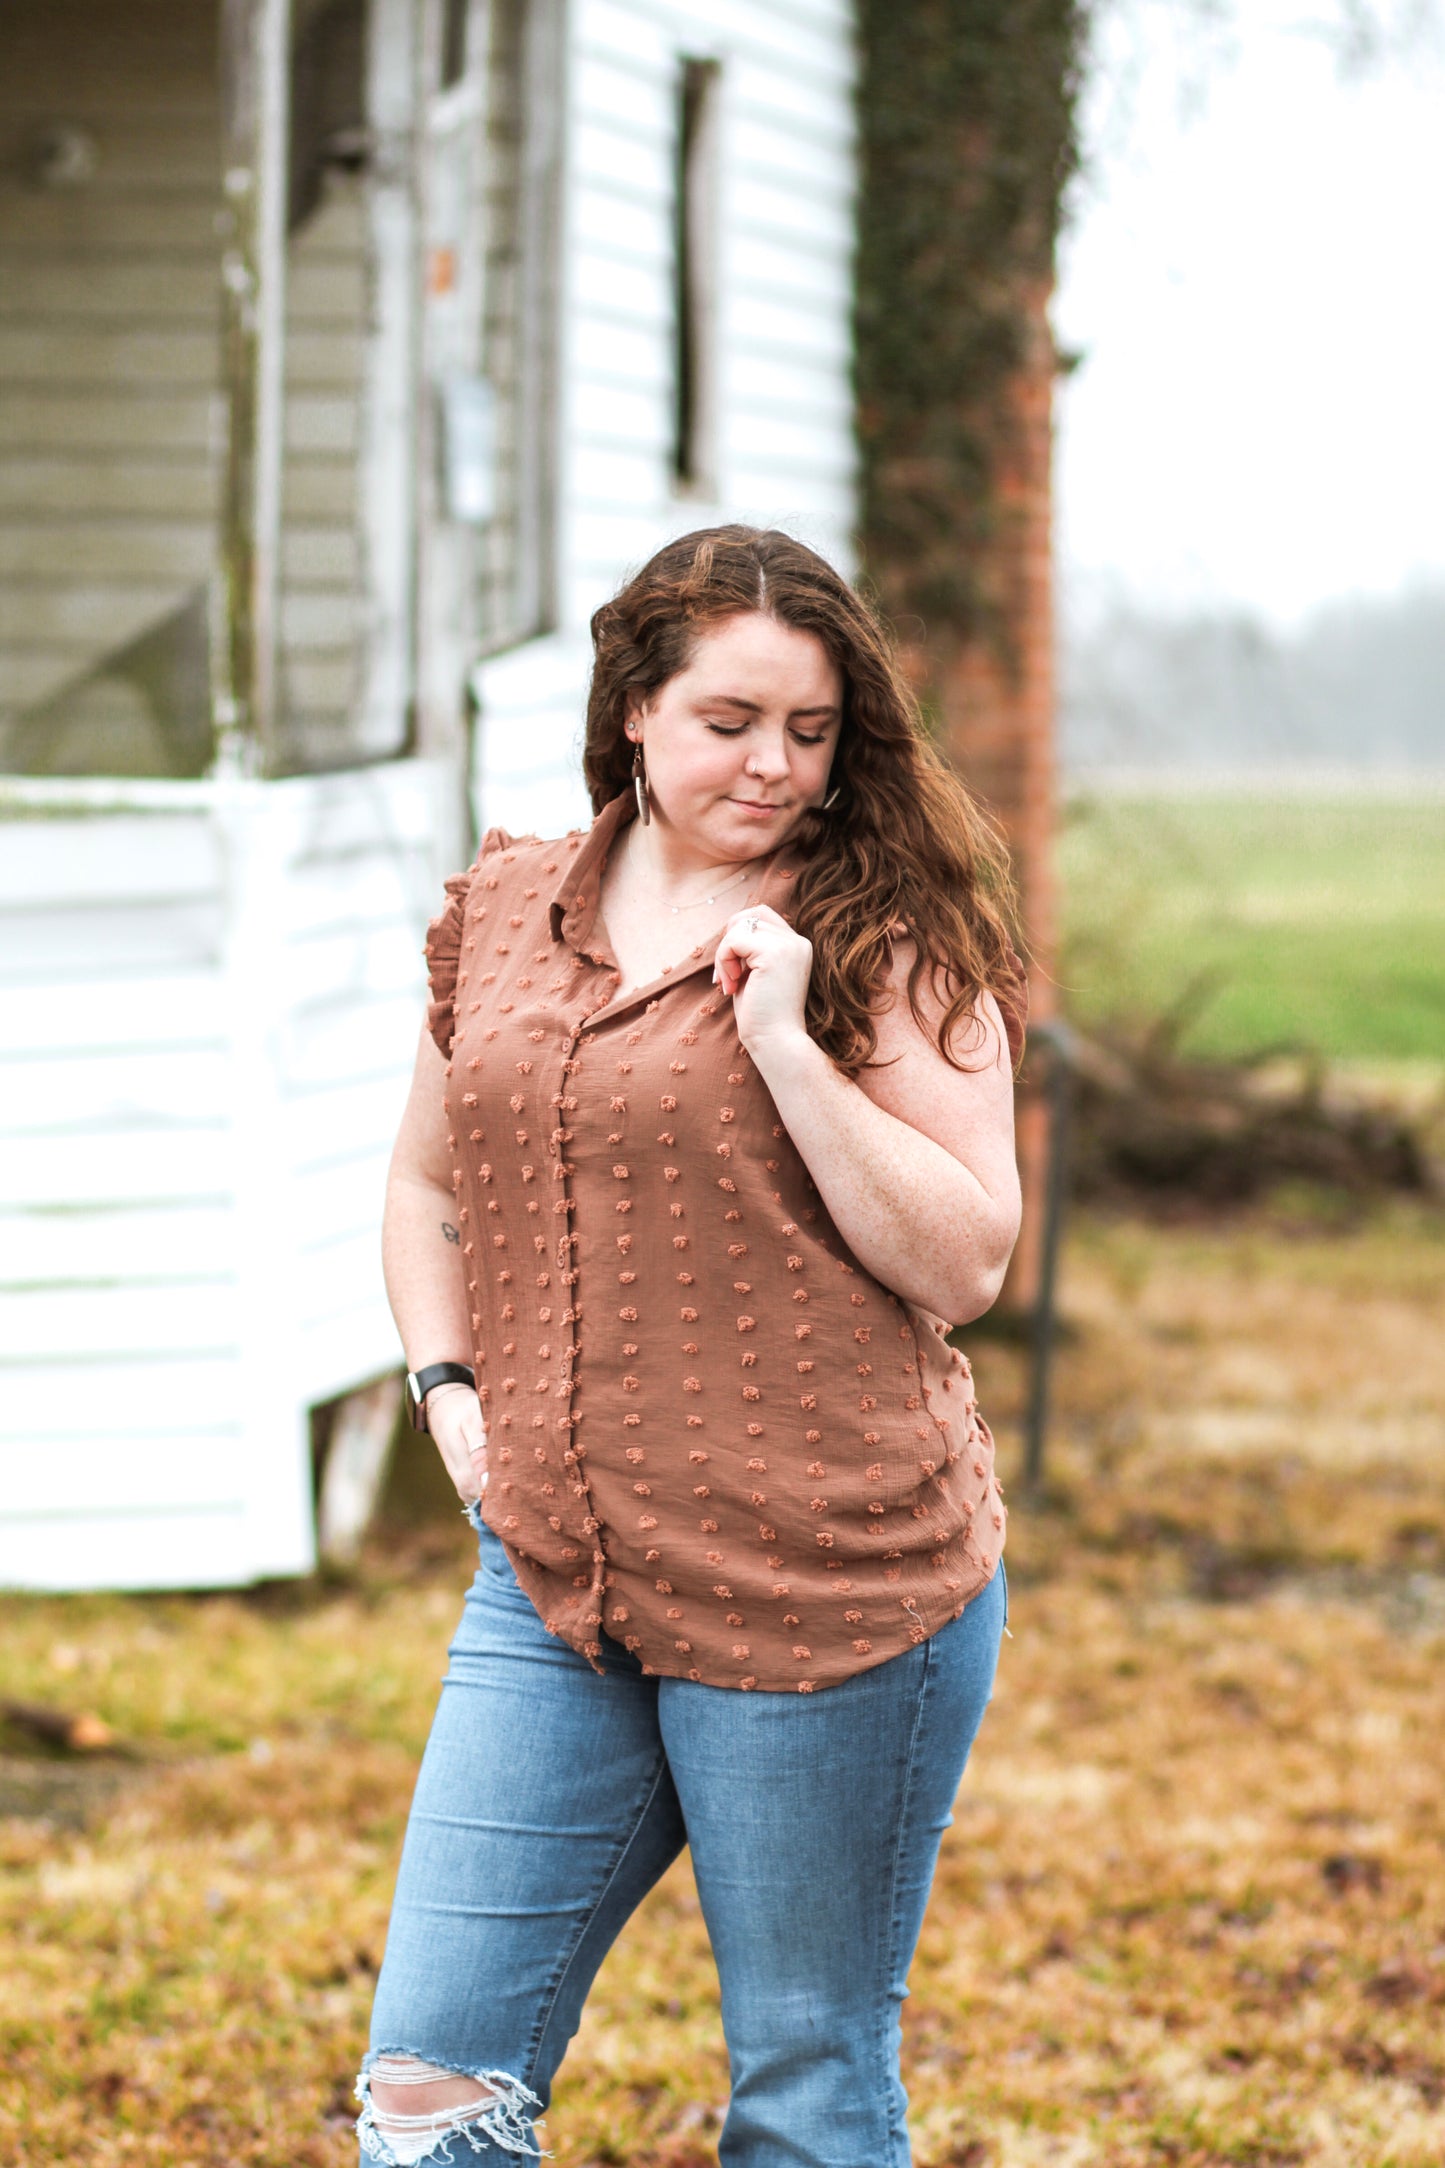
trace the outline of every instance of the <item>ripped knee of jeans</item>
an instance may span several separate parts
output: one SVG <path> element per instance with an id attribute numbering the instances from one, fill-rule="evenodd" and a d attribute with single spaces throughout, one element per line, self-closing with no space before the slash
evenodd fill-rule
<path id="1" fill-rule="evenodd" d="M 408 2051 L 382 2050 L 366 2058 L 354 2089 L 361 2108 L 356 2131 L 364 2156 L 392 2168 L 412 2168 L 420 2162 L 452 2162 L 454 2141 L 464 2140 L 473 2154 L 496 2150 L 535 2159 L 545 2158 L 534 2139 L 531 2116 L 543 2103 L 517 2078 L 498 2070 L 473 2071 L 433 2063 Z"/>

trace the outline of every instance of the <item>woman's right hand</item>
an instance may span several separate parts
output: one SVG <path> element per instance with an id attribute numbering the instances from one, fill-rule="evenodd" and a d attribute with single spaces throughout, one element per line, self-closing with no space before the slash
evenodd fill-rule
<path id="1" fill-rule="evenodd" d="M 426 1397 L 426 1424 L 463 1504 L 478 1502 L 485 1494 L 488 1479 L 485 1430 L 479 1397 L 474 1390 L 459 1382 L 436 1386 Z"/>

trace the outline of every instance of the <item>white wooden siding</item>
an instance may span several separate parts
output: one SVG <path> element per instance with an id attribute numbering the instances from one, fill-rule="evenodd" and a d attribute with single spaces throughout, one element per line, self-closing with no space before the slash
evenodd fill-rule
<path id="1" fill-rule="evenodd" d="M 589 817 L 577 762 L 589 659 L 586 622 L 599 601 L 670 535 L 732 517 L 787 527 L 848 569 L 855 504 L 850 355 L 852 216 L 852 12 L 844 0 L 734 0 L 723 10 L 666 0 L 575 0 L 569 48 L 561 391 L 558 624 L 553 636 L 482 664 L 474 675 L 480 711 L 476 776 L 479 820 L 552 831 Z M 720 60 L 715 499 L 676 495 L 672 486 L 673 202 L 678 79 L 683 57 Z"/>
<path id="2" fill-rule="evenodd" d="M 29 809 L 10 803 L 0 829 L 0 952 L 6 1029 L 0 1107 L 0 1581 L 38 1585 L 225 1578 L 237 1564 L 246 1506 L 236 1406 L 239 1362 L 234 1297 L 238 1270 L 230 1132 L 233 1114 L 222 1005 L 224 861 L 216 831 L 200 806 L 108 813 L 47 803 Z M 158 1565 L 161 1519 L 166 1543 L 198 1543 L 199 1574 Z"/>
<path id="3" fill-rule="evenodd" d="M 435 838 L 455 827 L 446 777 L 424 761 L 277 782 L 0 784 L 0 1581 L 42 1587 L 226 1584 L 306 1568 L 312 1557 L 308 1407 L 396 1367 L 400 1357 L 381 1286 L 377 1235 L 387 1155 L 410 1071 L 423 992 L 422 933 L 440 898 Z M 846 567 L 854 504 L 849 369 L 851 15 L 844 0 L 731 0 L 725 9 L 641 0 L 493 0 L 480 359 L 500 397 L 499 518 L 476 539 L 474 622 L 489 647 L 547 620 L 556 630 L 495 653 L 479 668 L 478 815 L 525 832 L 587 819 L 578 765 L 591 610 L 668 535 L 730 517 L 789 526 Z M 216 0 L 5 0 L 6 68 L 0 72 L 0 577 L 0 709 L 57 695 L 194 591 L 208 574 L 216 508 Z M 289 269 L 280 614 L 283 740 L 298 763 L 385 749 L 400 714 L 403 650 L 390 710 L 365 679 L 363 581 L 378 538 L 357 516 L 362 416 L 394 394 L 374 374 L 387 346 L 367 284 L 359 188 L 341 179 L 294 238 Z M 720 60 L 715 500 L 676 496 L 672 482 L 674 129 L 682 58 Z M 538 367 L 551 152 L 526 105 L 553 77 L 519 68 L 518 32 L 565 23 L 559 351 L 547 446 L 532 434 L 548 373 Z M 101 154 L 93 185 L 62 196 L 23 183 L 25 147 L 35 124 L 60 117 L 91 129 Z M 386 589 L 395 612 L 412 593 L 405 550 Z M 552 468 L 556 549 L 538 535 Z M 387 100 L 392 148 L 406 139 L 408 114 Z M 398 258 L 386 294 L 406 293 L 407 264 Z M 402 48 L 401 0 L 382 10 Z"/>
<path id="4" fill-rule="evenodd" d="M 379 1226 L 385 1166 L 409 1078 L 424 989 L 421 940 L 438 898 L 436 774 L 414 761 L 274 784 L 0 785 L 0 1494 L 0 1583 L 34 1586 L 215 1585 L 305 1569 L 312 1557 L 308 1408 L 399 1364 L 380 1275 Z"/>
<path id="5" fill-rule="evenodd" d="M 286 862 L 286 909 L 272 1026 L 272 1058 L 296 1284 L 297 1355 L 308 1403 L 326 1399 L 400 1362 L 380 1275 L 379 1227 L 386 1166 L 412 1067 L 424 988 L 422 941 L 440 900 L 435 848 L 437 780 L 429 767 L 413 762 L 316 780 L 297 790 Z"/>

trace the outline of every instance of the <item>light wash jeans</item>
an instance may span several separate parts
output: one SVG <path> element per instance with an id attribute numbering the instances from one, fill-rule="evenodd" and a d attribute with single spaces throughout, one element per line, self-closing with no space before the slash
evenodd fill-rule
<path id="1" fill-rule="evenodd" d="M 603 1957 L 642 1898 L 687 1844 L 720 1978 L 732 2093 L 719 2148 L 722 2168 L 909 2168 L 898 2015 L 944 1828 L 992 1687 L 1007 1599 L 1002 1568 L 959 1617 L 917 1647 L 813 1696 L 735 1690 L 642 1675 L 637 1659 L 603 1636 L 604 1676 L 543 1627 L 493 1535 L 480 1530 L 481 1564 L 465 1604 L 412 1806 L 360 2093 L 364 2158 L 401 2160 L 372 2122 L 368 2077 L 377 2056 L 411 2056 L 448 2071 L 486 2076 L 492 2089 L 487 2112 L 452 2124 L 425 2161 L 516 2160 L 539 2150 L 533 2130 Z"/>

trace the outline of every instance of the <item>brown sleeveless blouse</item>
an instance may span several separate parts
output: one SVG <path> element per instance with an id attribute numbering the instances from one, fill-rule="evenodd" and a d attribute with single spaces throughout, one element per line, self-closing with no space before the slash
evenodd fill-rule
<path id="1" fill-rule="evenodd" d="M 433 1036 L 447 1058 L 446 1109 L 491 1474 L 483 1511 L 548 1629 L 595 1659 L 603 1631 L 637 1655 L 644 1670 L 727 1687 L 810 1692 L 886 1661 L 957 1616 L 997 1568 L 1006 1523 L 989 1432 L 977 1410 L 968 1361 L 856 1261 L 835 1229 L 710 976 L 715 940 L 625 997 L 597 908 L 606 853 L 633 810 L 619 797 L 586 834 L 547 843 L 491 831 L 429 932 Z M 785 916 L 796 866 L 782 853 L 767 872 L 760 898 Z M 1020 1002 L 1004 1010 L 1015 1053 L 1023 1022 Z"/>

